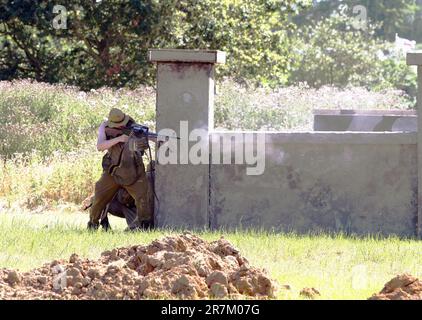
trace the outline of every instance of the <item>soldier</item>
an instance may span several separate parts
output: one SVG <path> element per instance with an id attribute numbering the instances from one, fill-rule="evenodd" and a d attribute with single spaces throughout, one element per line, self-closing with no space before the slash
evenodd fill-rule
<path id="1" fill-rule="evenodd" d="M 110 203 L 107 204 L 105 208 L 101 213 L 100 224 L 104 230 L 108 231 L 111 227 L 109 222 L 108 215 L 109 213 L 114 216 L 126 219 L 126 221 L 128 226 L 126 230 L 128 231 L 137 229 L 138 225 L 137 212 L 134 200 L 124 188 L 120 188 Z M 95 195 L 91 195 L 84 200 L 82 206 L 82 210 L 87 210 L 92 207 L 94 196 Z"/>
<path id="2" fill-rule="evenodd" d="M 113 108 L 109 114 L 108 121 L 103 122 L 100 126 L 98 133 L 97 148 L 98 152 L 107 150 L 102 162 L 103 172 L 101 177 L 95 186 L 94 196 L 90 210 L 90 219 L 88 223 L 88 229 L 98 229 L 101 216 L 107 209 L 108 204 L 111 203 L 116 194 L 120 188 L 125 189 L 134 200 L 137 214 L 136 220 L 131 222 L 129 226 L 132 229 L 148 229 L 153 227 L 153 212 L 152 207 L 148 200 L 149 187 L 144 165 L 142 159 L 143 152 L 130 150 L 128 142 L 130 138 L 123 133 L 122 129 L 135 124 L 134 120 L 119 109 Z"/>
<path id="3" fill-rule="evenodd" d="M 108 213 L 121 218 L 125 218 L 128 226 L 126 230 L 134 230 L 138 229 L 137 221 L 138 223 L 137 215 L 137 211 L 134 200 L 127 191 L 122 187 L 116 194 L 114 198 L 102 213 L 100 223 L 102 227 L 106 230 L 110 228 L 108 217 Z"/>
<path id="4" fill-rule="evenodd" d="M 127 225 L 126 231 L 136 230 L 138 227 L 137 211 L 134 199 L 130 195 L 124 188 L 120 188 L 110 203 L 106 205 L 105 209 L 101 212 L 100 223 L 103 229 L 107 231 L 111 228 L 108 217 L 109 213 L 114 216 L 126 219 Z M 155 161 L 151 161 L 148 165 L 147 170 L 147 177 L 149 185 L 148 192 L 148 200 L 151 212 L 154 212 L 154 201 L 155 197 L 154 192 L 155 168 Z M 92 207 L 94 197 L 94 193 L 83 201 L 81 209 L 85 211 Z"/>

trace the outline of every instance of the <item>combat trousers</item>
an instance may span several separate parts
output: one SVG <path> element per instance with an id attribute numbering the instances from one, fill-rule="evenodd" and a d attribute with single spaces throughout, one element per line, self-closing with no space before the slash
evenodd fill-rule
<path id="1" fill-rule="evenodd" d="M 151 212 L 151 207 L 148 203 L 148 180 L 145 173 L 133 184 L 129 186 L 125 186 L 117 184 L 112 176 L 108 172 L 104 172 L 95 186 L 95 192 L 92 206 L 90 210 L 90 222 L 95 225 L 98 225 L 102 212 L 113 199 L 119 188 L 124 188 L 134 199 L 137 210 L 138 222 L 147 221 L 151 221 L 153 218 L 153 212 Z"/>
<path id="2" fill-rule="evenodd" d="M 128 207 L 116 200 L 114 200 L 109 204 L 108 211 L 111 214 L 117 216 L 121 218 L 125 218 L 127 223 L 128 229 L 131 230 L 135 229 L 140 226 L 139 225 L 137 214 L 136 210 L 134 208 L 130 208 Z"/>

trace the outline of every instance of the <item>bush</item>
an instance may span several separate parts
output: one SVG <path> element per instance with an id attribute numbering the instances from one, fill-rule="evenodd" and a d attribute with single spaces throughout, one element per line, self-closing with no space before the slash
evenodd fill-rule
<path id="1" fill-rule="evenodd" d="M 27 77 L 51 83 L 74 84 L 87 90 L 104 86 L 117 87 L 135 87 L 141 84 L 153 84 L 155 66 L 147 61 L 148 48 L 218 49 L 228 51 L 228 62 L 217 71 L 235 77 L 253 79 L 266 83 L 285 83 L 288 70 L 290 50 L 287 32 L 295 27 L 288 17 L 299 10 L 308 0 L 223 1 L 219 0 L 165 0 L 124 1 L 120 0 L 96 1 L 77 0 L 65 2 L 67 23 L 64 29 L 52 29 L 52 22 L 60 16 L 53 12 L 56 3 L 48 0 L 17 0 L 0 3 L 0 59 L 0 81 Z"/>
<path id="2" fill-rule="evenodd" d="M 380 90 L 388 88 L 403 90 L 412 97 L 416 97 L 416 76 L 410 67 L 406 65 L 404 59 L 395 57 L 391 45 L 374 37 L 378 26 L 368 25 L 366 30 L 356 29 L 355 21 L 342 13 L 335 13 L 330 17 L 308 26 L 304 26 L 298 33 L 296 37 L 296 62 L 289 79 L 290 84 L 305 82 L 316 88 L 327 85 L 342 87 L 352 86 L 359 87 L 365 87 L 372 90 Z"/>
<path id="3" fill-rule="evenodd" d="M 54 152 L 49 158 L 43 158 L 36 152 L 26 156 L 17 154 L 11 159 L 4 161 L 0 169 L 0 174 L 2 182 L 0 186 L 0 198 L 5 202 L 7 207 L 16 206 L 24 208 L 30 208 L 43 207 L 66 203 L 75 203 L 79 204 L 89 195 L 93 192 L 93 186 L 98 179 L 101 173 L 101 153 L 94 151 L 92 146 L 90 149 L 79 150 L 78 152 Z"/>
<path id="4" fill-rule="evenodd" d="M 325 86 L 318 89 L 312 88 L 305 84 L 276 89 L 245 87 L 227 80 L 218 85 L 219 90 L 216 97 L 215 116 L 215 128 L 229 130 L 312 130 L 313 122 L 313 109 L 407 109 L 414 104 L 403 91 L 390 89 L 381 89 L 376 92 L 360 87 L 341 89 L 329 86 Z"/>
<path id="5" fill-rule="evenodd" d="M 44 158 L 59 150 L 65 152 L 73 151 L 87 144 L 92 144 L 95 139 L 99 125 L 107 115 L 111 107 L 119 107 L 133 116 L 137 120 L 152 126 L 155 122 L 155 93 L 153 89 L 144 87 L 134 90 L 121 89 L 117 90 L 108 89 L 92 90 L 88 93 L 82 92 L 73 87 L 54 85 L 29 81 L 19 81 L 11 82 L 1 81 L 0 86 L 0 139 L 5 142 L 1 144 L 1 155 L 9 157 L 16 153 L 28 154 L 35 150 Z"/>

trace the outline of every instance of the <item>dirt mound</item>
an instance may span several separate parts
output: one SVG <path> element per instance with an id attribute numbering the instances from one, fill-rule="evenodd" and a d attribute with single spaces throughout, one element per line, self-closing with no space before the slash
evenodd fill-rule
<path id="1" fill-rule="evenodd" d="M 301 296 L 310 299 L 315 299 L 319 296 L 321 296 L 320 292 L 317 289 L 313 288 L 305 288 L 301 290 L 300 293 Z"/>
<path id="2" fill-rule="evenodd" d="M 147 246 L 133 246 L 104 252 L 99 260 L 80 259 L 75 253 L 68 261 L 56 261 L 25 273 L 0 268 L 0 299 L 128 299 L 173 298 L 194 299 L 236 297 L 243 298 L 248 297 L 263 298 L 274 297 L 275 284 L 268 278 L 264 271 L 251 267 L 246 259 L 240 255 L 239 251 L 223 238 L 217 241 L 209 243 L 194 235 L 187 233 L 177 236 L 170 236 L 153 242 Z"/>
<path id="3" fill-rule="evenodd" d="M 422 300 L 422 281 L 408 274 L 402 274 L 404 275 L 399 275 L 394 278 L 387 283 L 385 285 L 382 291 L 378 294 L 372 296 L 369 300 Z"/>

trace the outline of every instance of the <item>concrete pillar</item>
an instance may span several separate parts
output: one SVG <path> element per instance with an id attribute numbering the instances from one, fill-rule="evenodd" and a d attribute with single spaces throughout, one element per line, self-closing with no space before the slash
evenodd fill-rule
<path id="1" fill-rule="evenodd" d="M 174 130 L 183 139 L 178 142 L 178 164 L 161 164 L 159 157 L 156 169 L 156 193 L 158 197 L 156 204 L 155 221 L 157 226 L 162 227 L 197 229 L 209 227 L 209 164 L 192 165 L 185 153 L 181 154 L 182 149 L 187 150 L 197 142 L 187 142 L 183 130 L 189 133 L 194 129 L 204 129 L 207 134 L 202 144 L 209 148 L 209 140 L 208 130 L 213 127 L 214 79 L 215 63 L 225 63 L 225 53 L 218 51 L 180 50 L 169 49 L 154 49 L 149 51 L 149 61 L 157 64 L 157 92 L 156 111 L 157 131 L 168 129 Z"/>
<path id="2" fill-rule="evenodd" d="M 418 88 L 417 101 L 418 123 L 418 149 L 417 153 L 418 157 L 418 206 L 417 229 L 417 235 L 422 238 L 422 52 L 412 52 L 407 54 L 407 64 L 417 66 L 418 78 Z"/>

